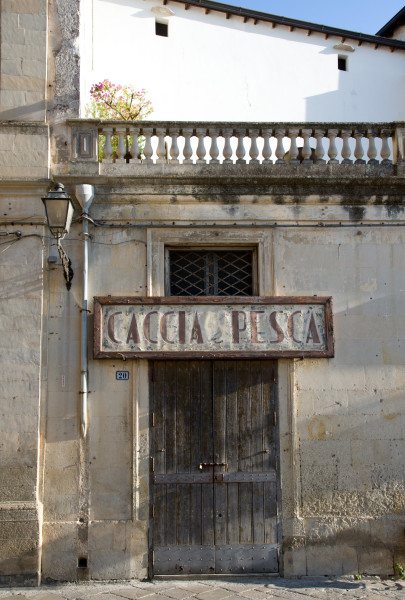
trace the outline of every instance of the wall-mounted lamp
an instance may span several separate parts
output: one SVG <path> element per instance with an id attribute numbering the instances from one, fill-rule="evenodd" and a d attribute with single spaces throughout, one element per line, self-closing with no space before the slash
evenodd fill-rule
<path id="1" fill-rule="evenodd" d="M 67 289 L 69 290 L 71 286 L 71 282 L 73 278 L 73 271 L 71 265 L 71 261 L 67 255 L 61 244 L 61 240 L 69 231 L 72 220 L 74 208 L 71 199 L 64 190 L 64 186 L 60 183 L 56 183 L 53 190 L 49 191 L 46 196 L 41 198 L 44 204 L 48 226 L 52 235 L 56 238 L 58 251 L 62 262 Z"/>

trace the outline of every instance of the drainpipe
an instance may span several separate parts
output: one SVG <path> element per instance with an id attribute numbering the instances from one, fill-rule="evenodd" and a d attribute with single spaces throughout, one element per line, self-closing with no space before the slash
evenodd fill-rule
<path id="1" fill-rule="evenodd" d="M 81 412 L 80 417 L 81 431 L 81 435 L 84 439 L 87 433 L 88 415 L 87 405 L 88 395 L 88 365 L 87 342 L 88 289 L 88 248 L 89 244 L 88 221 L 88 210 L 94 198 L 94 186 L 86 184 L 76 185 L 76 196 L 82 208 L 83 228 L 82 232 L 83 238 L 83 259 L 82 282 L 82 306 L 81 310 L 82 314 L 81 331 L 81 388 L 80 392 L 81 398 Z"/>

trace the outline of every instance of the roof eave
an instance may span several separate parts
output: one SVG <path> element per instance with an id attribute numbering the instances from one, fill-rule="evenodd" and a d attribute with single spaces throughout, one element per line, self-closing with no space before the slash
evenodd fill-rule
<path id="1" fill-rule="evenodd" d="M 405 42 L 376 35 L 365 34 L 313 23 L 303 21 L 280 16 L 217 2 L 210 0 L 163 0 L 164 5 L 173 2 L 184 4 L 189 7 L 192 6 L 242 17 L 256 21 L 260 21 L 273 23 L 277 25 L 283 25 L 292 28 L 321 33 L 327 35 L 356 40 L 360 42 L 370 43 L 376 46 L 387 46 L 392 48 L 405 49 Z"/>

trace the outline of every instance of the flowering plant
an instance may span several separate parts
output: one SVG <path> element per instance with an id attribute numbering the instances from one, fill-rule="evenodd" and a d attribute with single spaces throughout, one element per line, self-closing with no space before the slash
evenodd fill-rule
<path id="1" fill-rule="evenodd" d="M 106 79 L 101 82 L 92 86 L 90 90 L 91 101 L 86 110 L 86 116 L 106 120 L 112 120 L 114 119 L 127 121 L 140 120 L 147 117 L 153 110 L 151 103 L 146 97 L 146 90 L 144 89 L 137 91 L 130 85 L 124 86 L 115 84 Z"/>
<path id="2" fill-rule="evenodd" d="M 91 100 L 86 109 L 86 116 L 92 118 L 98 118 L 102 120 L 118 120 L 127 121 L 142 120 L 148 116 L 154 111 L 150 101 L 146 97 L 146 90 L 142 89 L 137 92 L 132 85 L 116 85 L 107 79 L 101 82 L 93 85 L 90 90 Z M 103 151 L 105 143 L 105 137 L 100 135 L 99 156 L 100 162 L 103 157 Z M 114 158 L 118 142 L 117 136 L 112 136 L 111 140 Z M 127 153 L 129 157 L 128 149 L 132 142 L 131 136 L 126 137 Z M 138 141 L 142 149 L 144 141 L 141 137 Z"/>

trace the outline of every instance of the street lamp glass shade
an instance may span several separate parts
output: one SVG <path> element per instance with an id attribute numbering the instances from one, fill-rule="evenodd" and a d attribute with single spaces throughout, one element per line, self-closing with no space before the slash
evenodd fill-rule
<path id="1" fill-rule="evenodd" d="M 42 198 L 45 208 L 48 225 L 53 236 L 60 237 L 69 232 L 74 210 L 70 197 L 64 192 L 64 188 L 62 184 L 55 184 L 54 190 L 48 192 L 47 196 Z"/>

